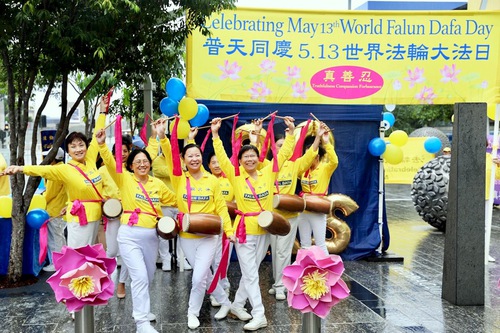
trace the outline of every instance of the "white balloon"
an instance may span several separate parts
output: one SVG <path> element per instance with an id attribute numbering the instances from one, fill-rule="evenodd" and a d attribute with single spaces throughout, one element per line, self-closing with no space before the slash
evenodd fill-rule
<path id="1" fill-rule="evenodd" d="M 396 107 L 396 105 L 394 104 L 386 104 L 385 107 L 386 110 L 390 112 L 394 111 Z"/>

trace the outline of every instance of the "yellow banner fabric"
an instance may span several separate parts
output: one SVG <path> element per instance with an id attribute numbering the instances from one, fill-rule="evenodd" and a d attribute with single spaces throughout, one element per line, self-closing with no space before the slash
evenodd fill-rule
<path id="1" fill-rule="evenodd" d="M 207 37 L 196 31 L 187 40 L 187 93 L 190 98 L 252 102 L 327 104 L 452 104 L 458 102 L 477 102 L 500 103 L 500 11 L 371 11 L 305 12 L 262 9 L 238 9 L 214 14 L 206 23 L 212 34 Z"/>

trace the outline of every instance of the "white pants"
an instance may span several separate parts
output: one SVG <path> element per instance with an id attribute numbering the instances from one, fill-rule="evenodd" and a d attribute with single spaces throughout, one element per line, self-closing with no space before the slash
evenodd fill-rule
<path id="1" fill-rule="evenodd" d="M 211 267 L 214 273 L 216 272 L 220 264 L 222 257 L 222 235 L 219 235 L 218 237 L 215 255 L 214 260 Z M 229 255 L 227 261 L 226 277 L 222 279 L 219 280 L 219 285 L 224 289 L 229 289 L 230 285 L 229 281 L 227 277 L 227 270 L 229 267 L 230 259 L 233 247 L 233 243 L 229 243 Z"/>
<path id="2" fill-rule="evenodd" d="M 326 214 L 305 211 L 305 212 L 299 214 L 298 219 L 299 220 L 298 227 L 299 231 L 301 248 L 308 248 L 312 246 L 311 232 L 315 241 L 315 245 L 321 248 L 327 255 L 329 254 L 326 245 Z"/>
<path id="3" fill-rule="evenodd" d="M 269 235 L 246 235 L 246 243 L 242 244 L 238 242 L 235 245 L 235 247 L 242 275 L 233 303 L 234 308 L 244 308 L 247 299 L 249 299 L 252 309 L 251 313 L 254 318 L 261 318 L 265 316 L 265 312 L 262 300 L 259 282 L 259 267 L 266 254 L 269 244 Z"/>
<path id="4" fill-rule="evenodd" d="M 213 275 L 210 269 L 215 253 L 215 249 L 217 245 L 218 237 L 216 236 L 206 236 L 208 237 L 194 239 L 190 238 L 180 238 L 181 248 L 182 248 L 187 259 L 191 265 L 193 270 L 192 275 L 192 286 L 189 299 L 189 304 L 188 313 L 198 317 L 204 299 L 205 293 L 213 279 Z M 231 304 L 226 294 L 219 284 L 218 285 L 212 294 L 219 303 L 223 305 L 230 306 Z"/>
<path id="5" fill-rule="evenodd" d="M 64 230 L 66 226 L 66 222 L 64 221 L 62 217 L 53 217 L 48 224 L 48 247 L 52 255 L 55 252 L 60 252 L 63 246 L 66 245 L 66 239 L 64 234 Z M 52 256 L 49 261 L 53 264 Z"/>
<path id="6" fill-rule="evenodd" d="M 118 232 L 120 225 L 120 217 L 116 218 L 108 218 L 108 222 L 106 228 L 106 232 L 105 230 L 107 248 L 106 251 L 107 257 L 112 257 L 116 258 L 119 254 L 119 248 L 117 238 Z M 119 283 L 125 283 L 129 277 L 128 270 L 125 264 L 120 268 Z"/>
<path id="7" fill-rule="evenodd" d="M 163 263 L 164 262 L 170 262 L 171 260 L 170 245 L 170 240 L 166 240 L 160 237 L 159 238 L 159 255 Z M 178 213 L 178 209 L 174 207 L 171 207 L 165 206 L 161 208 L 164 216 L 172 217 L 175 221 Z M 178 244 L 177 249 L 179 246 Z"/>
<path id="8" fill-rule="evenodd" d="M 291 226 L 291 230 L 288 234 L 284 236 L 270 235 L 270 239 L 272 251 L 272 261 L 273 275 L 274 281 L 273 288 L 276 290 L 280 290 L 284 291 L 284 288 L 282 280 L 283 274 L 283 269 L 291 263 L 291 256 L 294 243 L 295 242 L 298 225 L 298 217 L 295 217 L 288 220 Z"/>
<path id="9" fill-rule="evenodd" d="M 97 221 L 88 221 L 88 224 L 84 226 L 80 226 L 79 222 L 73 222 L 67 223 L 68 238 L 67 243 L 69 247 L 74 248 L 79 248 L 88 245 L 94 245 L 97 237 L 98 230 L 101 220 Z"/>
<path id="10" fill-rule="evenodd" d="M 117 238 L 122 259 L 124 264 L 128 269 L 131 280 L 131 287 L 133 307 L 133 314 L 137 327 L 149 322 L 147 316 L 150 312 L 150 302 L 149 287 L 152 282 L 156 268 L 156 259 L 158 248 L 158 242 L 157 233 L 154 228 L 144 228 L 136 226 L 129 226 L 123 223 L 119 229 Z"/>

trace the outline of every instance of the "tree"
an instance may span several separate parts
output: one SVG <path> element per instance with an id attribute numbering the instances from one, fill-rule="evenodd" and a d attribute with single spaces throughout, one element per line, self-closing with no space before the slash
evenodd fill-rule
<path id="1" fill-rule="evenodd" d="M 25 165 L 24 157 L 29 107 L 36 83 L 47 86 L 46 95 L 47 100 L 55 84 L 61 84 L 61 114 L 54 145 L 59 148 L 67 134 L 70 119 L 79 104 L 97 83 L 105 71 L 112 73 L 119 80 L 127 82 L 137 82 L 137 78 L 149 73 L 156 76 L 170 76 L 171 68 L 179 65 L 185 39 L 193 29 L 199 29 L 207 35 L 208 31 L 203 25 L 207 17 L 216 11 L 232 7 L 234 0 L 176 0 L 172 1 L 144 0 L 140 1 L 126 0 L 89 0 L 85 1 L 33 0 L 24 1 L 6 0 L 0 3 L 0 49 L 2 75 L 6 77 L 9 124 L 11 130 L 10 153 L 10 164 Z M 13 202 L 12 219 L 13 225 L 8 277 L 11 282 L 17 282 L 22 276 L 22 252 L 24 236 L 25 215 L 40 179 L 30 178 L 27 184 L 23 175 L 19 174 L 11 177 Z M 70 74 L 78 71 L 93 77 L 82 90 L 73 107 L 68 111 L 67 91 Z M 35 133 L 45 104 L 41 104 L 34 121 Z M 55 148 L 41 163 L 46 164 L 55 157 Z M 31 151 L 31 163 L 36 164 L 35 143 Z"/>
<path id="2" fill-rule="evenodd" d="M 386 133 L 389 134 L 394 130 L 402 130 L 409 134 L 416 129 L 429 126 L 431 127 L 449 123 L 453 112 L 453 105 L 398 105 L 393 112 L 396 119 L 394 126 Z"/>

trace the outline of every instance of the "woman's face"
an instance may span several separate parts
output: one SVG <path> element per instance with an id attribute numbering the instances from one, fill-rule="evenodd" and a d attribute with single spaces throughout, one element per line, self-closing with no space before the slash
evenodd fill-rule
<path id="1" fill-rule="evenodd" d="M 222 171 L 220 168 L 217 157 L 215 155 L 211 157 L 209 165 L 209 168 L 212 174 L 218 177 L 221 175 Z"/>
<path id="2" fill-rule="evenodd" d="M 196 147 L 192 147 L 188 149 L 187 149 L 185 153 L 183 158 L 185 166 L 186 166 L 189 172 L 196 172 L 200 170 L 202 163 L 202 155 L 200 150 Z"/>
<path id="3" fill-rule="evenodd" d="M 85 160 L 86 153 L 87 151 L 87 147 L 84 141 L 80 139 L 77 138 L 69 143 L 68 146 L 68 153 L 72 159 L 78 162 L 83 163 Z"/>
<path id="4" fill-rule="evenodd" d="M 122 157 L 123 163 L 126 163 L 128 157 L 130 153 L 130 151 L 126 145 L 122 145 Z"/>
<path id="5" fill-rule="evenodd" d="M 134 158 L 132 162 L 131 168 L 134 173 L 137 177 L 148 175 L 149 172 L 151 167 L 150 163 L 147 157 L 143 152 L 137 154 Z"/>
<path id="6" fill-rule="evenodd" d="M 282 138 L 276 141 L 276 145 L 277 151 L 279 151 L 283 145 L 283 144 L 285 140 Z"/>
<path id="7" fill-rule="evenodd" d="M 248 172 L 251 172 L 256 170 L 259 162 L 259 158 L 257 154 L 254 150 L 247 150 L 242 154 L 240 159 L 239 162 L 242 167 Z"/>

